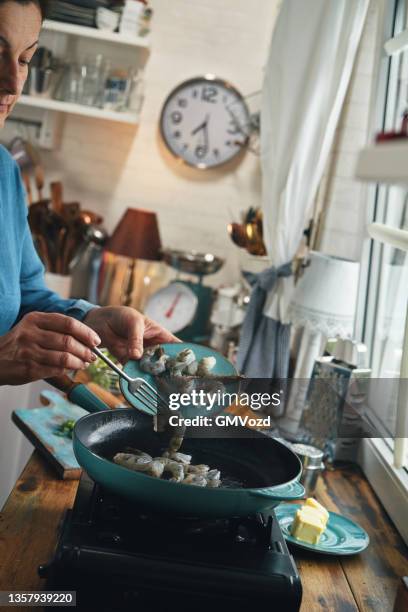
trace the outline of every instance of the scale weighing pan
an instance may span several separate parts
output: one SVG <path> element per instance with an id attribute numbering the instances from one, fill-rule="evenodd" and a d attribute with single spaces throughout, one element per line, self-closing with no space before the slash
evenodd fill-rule
<path id="1" fill-rule="evenodd" d="M 227 360 L 224 356 L 212 348 L 192 343 L 182 342 L 184 343 L 172 343 L 160 345 L 170 357 L 174 357 L 183 350 L 188 349 L 192 349 L 198 361 L 204 357 L 208 357 L 212 356 L 216 359 L 216 363 L 211 373 L 215 375 L 224 376 L 237 376 L 238 372 L 231 362 Z M 184 417 L 203 416 L 213 416 L 222 411 L 227 407 L 216 403 L 210 411 L 205 407 L 198 407 L 194 405 L 186 406 L 182 406 L 182 413 Z M 156 377 L 143 371 L 140 367 L 140 361 L 131 360 L 125 365 L 124 370 L 131 378 L 142 377 L 157 390 Z M 157 413 L 157 410 L 153 412 L 148 410 L 144 404 L 138 400 L 136 396 L 129 392 L 127 380 L 120 378 L 120 387 L 123 395 L 130 405 L 141 411 L 152 415 Z M 225 385 L 226 392 L 231 393 L 237 393 L 239 389 L 239 382 L 235 381 Z"/>
<path id="2" fill-rule="evenodd" d="M 200 253 L 196 251 L 187 251 L 172 249 L 163 249 L 163 260 L 172 268 L 184 273 L 196 275 L 200 277 L 218 272 L 224 264 L 224 260 L 210 253 Z"/>

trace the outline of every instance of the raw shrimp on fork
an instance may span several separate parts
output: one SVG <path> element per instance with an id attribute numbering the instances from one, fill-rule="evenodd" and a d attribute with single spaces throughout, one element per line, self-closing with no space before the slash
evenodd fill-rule
<path id="1" fill-rule="evenodd" d="M 102 360 L 124 380 L 128 383 L 129 392 L 137 398 L 149 411 L 153 415 L 160 410 L 167 410 L 168 406 L 167 402 L 157 390 L 144 379 L 140 377 L 132 378 L 127 374 L 99 349 L 95 347 L 92 351 Z"/>

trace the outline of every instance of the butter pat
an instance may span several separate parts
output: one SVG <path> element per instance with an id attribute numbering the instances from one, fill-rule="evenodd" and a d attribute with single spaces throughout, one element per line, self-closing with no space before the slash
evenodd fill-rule
<path id="1" fill-rule="evenodd" d="M 325 530 L 329 517 L 328 511 L 318 502 L 312 498 L 308 498 L 305 503 L 297 512 L 291 528 L 291 535 L 295 538 L 311 544 L 317 544 L 319 541 L 322 534 Z"/>
<path id="2" fill-rule="evenodd" d="M 313 498 L 307 498 L 303 507 L 309 507 L 319 511 L 326 519 L 326 524 L 329 518 L 329 514 L 327 510 L 318 501 Z"/>

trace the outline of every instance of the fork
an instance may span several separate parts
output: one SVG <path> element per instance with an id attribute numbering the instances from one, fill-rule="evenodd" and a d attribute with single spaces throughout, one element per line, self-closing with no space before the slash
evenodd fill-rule
<path id="1" fill-rule="evenodd" d="M 159 407 L 166 410 L 168 409 L 168 403 L 157 391 L 157 390 L 144 379 L 140 377 L 132 378 L 128 375 L 120 368 L 99 349 L 95 347 L 91 350 L 102 360 L 116 373 L 124 380 L 128 383 L 128 391 L 145 406 L 153 416 L 157 413 Z"/>

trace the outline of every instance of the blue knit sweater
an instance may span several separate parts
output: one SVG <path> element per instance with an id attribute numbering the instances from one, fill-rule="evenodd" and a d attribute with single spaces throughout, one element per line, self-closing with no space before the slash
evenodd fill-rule
<path id="1" fill-rule="evenodd" d="M 25 198 L 25 193 L 18 167 L 6 149 L 0 145 L 0 336 L 9 331 L 26 314 L 33 311 L 52 312 L 64 313 L 81 321 L 94 306 L 83 300 L 63 300 L 55 293 L 47 289 L 44 280 L 44 268 L 36 252 L 27 220 L 27 210 Z"/>

